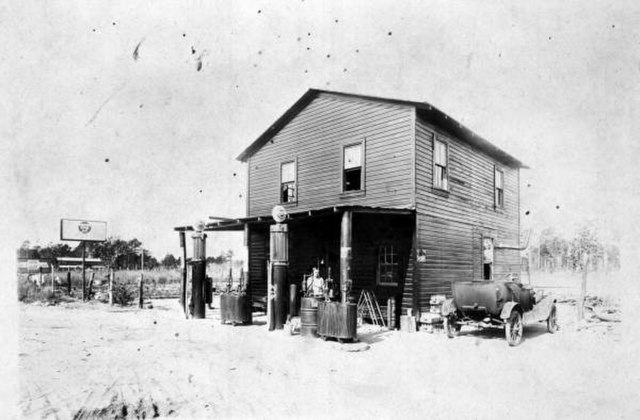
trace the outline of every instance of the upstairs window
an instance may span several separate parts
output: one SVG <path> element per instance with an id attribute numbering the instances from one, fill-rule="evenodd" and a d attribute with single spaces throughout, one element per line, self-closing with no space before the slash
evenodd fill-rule
<path id="1" fill-rule="evenodd" d="M 494 168 L 494 206 L 497 208 L 504 208 L 504 176 L 502 171 L 498 168 Z"/>
<path id="2" fill-rule="evenodd" d="M 392 245 L 383 245 L 379 247 L 378 262 L 378 284 L 383 285 L 398 285 L 399 271 L 398 249 Z"/>
<path id="3" fill-rule="evenodd" d="M 281 203 L 289 203 L 296 202 L 296 165 L 294 160 L 290 162 L 282 163 L 281 166 L 281 187 L 280 189 Z"/>
<path id="4" fill-rule="evenodd" d="M 363 148 L 362 142 L 354 145 L 346 146 L 343 153 L 344 158 L 343 165 L 343 191 L 347 192 L 350 191 L 359 191 L 363 189 L 363 158 L 362 154 Z"/>
<path id="5" fill-rule="evenodd" d="M 434 156 L 433 187 L 444 190 L 448 190 L 448 145 L 442 141 L 434 140 L 434 148 L 433 152 Z"/>

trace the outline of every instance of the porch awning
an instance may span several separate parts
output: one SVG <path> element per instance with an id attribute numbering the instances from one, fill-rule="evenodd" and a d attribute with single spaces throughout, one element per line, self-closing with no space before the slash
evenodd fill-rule
<path id="1" fill-rule="evenodd" d="M 364 206 L 333 206 L 319 209 L 316 209 L 287 213 L 287 221 L 293 222 L 315 217 L 320 217 L 349 210 L 355 213 L 384 214 L 395 215 L 410 215 L 414 214 L 414 209 L 398 208 L 388 208 Z M 263 216 L 258 216 L 238 218 L 234 219 L 230 218 L 221 218 L 215 217 L 214 220 L 205 224 L 205 231 L 242 231 L 247 224 L 270 224 L 274 223 L 271 215 L 265 215 Z M 176 231 L 193 231 L 193 226 L 181 226 L 173 228 Z"/>

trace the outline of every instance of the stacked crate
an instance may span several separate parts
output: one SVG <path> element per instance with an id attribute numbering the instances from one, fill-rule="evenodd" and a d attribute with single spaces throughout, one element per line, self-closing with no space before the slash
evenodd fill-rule
<path id="1" fill-rule="evenodd" d="M 421 329 L 429 333 L 440 332 L 443 330 L 443 320 L 441 313 L 442 305 L 446 298 L 446 295 L 432 295 L 430 299 L 429 311 L 421 315 L 420 319 Z"/>

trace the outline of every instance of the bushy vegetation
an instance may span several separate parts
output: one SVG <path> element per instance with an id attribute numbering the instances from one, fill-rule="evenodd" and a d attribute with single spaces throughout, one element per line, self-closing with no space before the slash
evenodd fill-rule
<path id="1" fill-rule="evenodd" d="M 113 295 L 113 303 L 123 306 L 127 306 L 133 302 L 137 295 L 136 287 L 133 284 L 124 282 L 114 282 L 112 291 Z"/>
<path id="2" fill-rule="evenodd" d="M 52 291 L 51 287 L 39 287 L 25 277 L 18 280 L 18 298 L 20 302 L 28 303 L 35 302 L 46 302 L 52 304 L 57 304 L 59 300 L 58 295 Z"/>
<path id="3" fill-rule="evenodd" d="M 533 269 L 542 270 L 550 272 L 561 270 L 580 271 L 584 269 L 584 256 L 588 254 L 590 270 L 604 269 L 609 270 L 618 270 L 620 266 L 620 250 L 616 243 L 602 240 L 593 226 L 584 226 L 571 238 L 565 238 L 550 228 L 542 231 L 537 244 L 532 245 L 529 251 Z"/>

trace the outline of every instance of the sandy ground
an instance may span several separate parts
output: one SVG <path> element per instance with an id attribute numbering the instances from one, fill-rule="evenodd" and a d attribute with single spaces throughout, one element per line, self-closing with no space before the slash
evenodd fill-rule
<path id="1" fill-rule="evenodd" d="M 24 418 L 58 418 L 127 417 L 232 418 L 496 418 L 640 418 L 638 367 L 635 335 L 629 335 L 631 327 L 622 323 L 576 331 L 574 308 L 565 304 L 559 307 L 561 331 L 551 336 L 540 323 L 526 328 L 524 342 L 517 348 L 508 347 L 500 330 L 475 330 L 465 327 L 457 339 L 421 331 L 411 334 L 365 326 L 359 329 L 360 344 L 344 344 L 290 335 L 283 331 L 269 332 L 259 315 L 252 326 L 220 325 L 218 310 L 208 311 L 206 320 L 184 320 L 176 300 L 153 301 L 153 309 L 124 309 L 96 303 L 54 306 L 21 305 L 19 309 L 20 334 L 19 349 L 20 396 L 19 411 Z"/>

